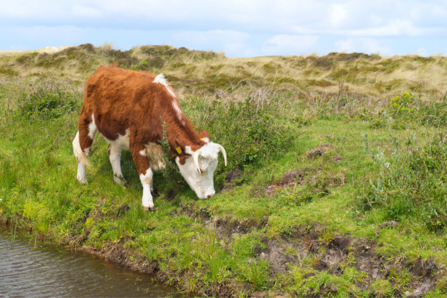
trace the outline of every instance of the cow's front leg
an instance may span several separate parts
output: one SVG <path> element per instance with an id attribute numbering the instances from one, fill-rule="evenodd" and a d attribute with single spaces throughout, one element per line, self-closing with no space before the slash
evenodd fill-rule
<path id="1" fill-rule="evenodd" d="M 120 162 L 122 149 L 109 144 L 108 148 L 109 158 L 113 169 L 114 177 L 114 182 L 121 185 L 125 185 L 127 183 L 126 182 L 123 177 L 121 169 L 121 165 Z"/>
<path id="2" fill-rule="evenodd" d="M 144 146 L 132 146 L 132 144 L 130 148 L 135 165 L 138 172 L 143 187 L 143 191 L 142 204 L 145 212 L 149 211 L 153 212 L 155 211 L 152 194 L 151 193 L 151 188 L 153 176 L 153 172 L 150 166 L 149 159 L 145 156 L 140 155 L 140 151 L 144 149 Z"/>
<path id="3" fill-rule="evenodd" d="M 146 212 L 150 210 L 152 212 L 156 211 L 155 210 L 153 199 L 151 192 L 151 188 L 153 177 L 153 173 L 151 169 L 150 168 L 146 170 L 146 173 L 142 174 L 140 174 L 140 180 L 142 184 L 143 188 L 143 192 L 142 203 L 143 207 Z"/>

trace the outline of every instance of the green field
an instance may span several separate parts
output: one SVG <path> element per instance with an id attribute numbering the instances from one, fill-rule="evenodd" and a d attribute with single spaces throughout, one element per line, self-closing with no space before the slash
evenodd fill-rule
<path id="1" fill-rule="evenodd" d="M 29 230 L 31 239 L 64 244 L 95 253 L 140 271 L 156 273 L 160 280 L 177 286 L 183 291 L 206 297 L 420 297 L 447 297 L 447 123 L 447 58 L 410 56 L 381 57 L 377 55 L 332 53 L 326 56 L 261 57 L 238 59 L 211 52 L 192 51 L 165 46 L 147 46 L 121 52 L 109 46 L 97 47 L 82 45 L 53 54 L 25 53 L 0 53 L 0 220 L 11 227 Z M 72 142 L 77 130 L 77 118 L 83 101 L 83 84 L 98 66 L 117 61 L 122 68 L 165 74 L 177 93 L 183 110 L 199 130 L 206 129 L 213 140 L 226 148 L 229 162 L 226 168 L 220 160 L 215 176 L 216 195 L 208 200 L 199 200 L 172 168 L 154 175 L 156 213 L 144 213 L 141 205 L 142 187 L 129 152 L 124 152 L 122 160 L 123 175 L 128 182 L 126 189 L 114 183 L 105 140 L 97 137 L 89 159 L 93 166 L 87 168 L 88 185 L 80 185 L 76 179 L 77 163 L 72 151 Z"/>

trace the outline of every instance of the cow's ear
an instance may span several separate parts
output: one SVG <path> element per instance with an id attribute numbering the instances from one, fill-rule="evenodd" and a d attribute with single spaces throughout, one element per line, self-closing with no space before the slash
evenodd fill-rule
<path id="1" fill-rule="evenodd" d="M 185 153 L 185 147 L 182 145 L 176 140 L 175 139 L 176 148 L 175 146 L 175 151 L 180 155 Z"/>
<path id="2" fill-rule="evenodd" d="M 210 135 L 209 134 L 206 130 L 202 130 L 200 133 L 200 136 L 201 140 L 205 142 L 205 143 L 209 143 L 210 139 Z"/>

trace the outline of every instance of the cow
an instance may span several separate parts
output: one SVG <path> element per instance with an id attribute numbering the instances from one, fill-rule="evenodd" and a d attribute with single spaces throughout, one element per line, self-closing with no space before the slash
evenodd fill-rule
<path id="1" fill-rule="evenodd" d="M 117 68 L 116 63 L 99 67 L 86 83 L 84 93 L 84 100 L 78 120 L 78 131 L 73 141 L 74 154 L 78 162 L 77 179 L 80 183 L 87 184 L 86 171 L 86 166 L 90 165 L 87 158 L 91 150 L 94 139 L 97 132 L 109 143 L 108 148 L 110 162 L 112 166 L 114 175 L 114 181 L 119 184 L 126 183 L 122 176 L 120 161 L 122 149 L 129 149 L 143 186 L 142 204 L 145 211 L 155 211 L 151 190 L 153 192 L 153 171 L 163 167 L 162 151 L 159 141 L 163 139 L 163 122 L 165 123 L 167 139 L 170 147 L 170 152 L 174 158 L 181 174 L 200 200 L 210 198 L 215 194 L 213 176 L 218 163 L 218 153 L 221 152 L 227 166 L 227 157 L 224 147 L 216 143 L 211 142 L 209 133 L 203 129 L 199 134 L 191 122 L 183 113 L 173 89 L 169 84 L 163 74 L 156 75 L 146 72 L 133 71 Z"/>

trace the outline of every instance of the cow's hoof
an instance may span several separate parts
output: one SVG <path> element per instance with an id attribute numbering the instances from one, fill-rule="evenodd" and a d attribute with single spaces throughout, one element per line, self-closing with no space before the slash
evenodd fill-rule
<path id="1" fill-rule="evenodd" d="M 142 207 L 144 208 L 144 212 L 150 212 L 154 213 L 155 211 L 155 207 L 149 208 L 151 207 Z"/>

